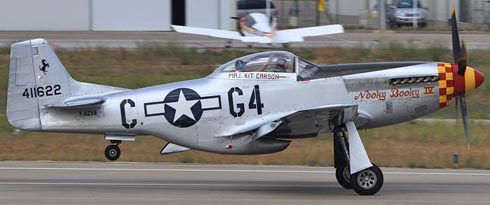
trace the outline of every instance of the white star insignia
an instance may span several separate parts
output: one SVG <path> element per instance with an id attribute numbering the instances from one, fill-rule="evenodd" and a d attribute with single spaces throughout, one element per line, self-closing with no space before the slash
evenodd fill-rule
<path id="1" fill-rule="evenodd" d="M 175 109 L 175 113 L 173 123 L 175 123 L 178 119 L 184 115 L 195 121 L 195 117 L 191 109 L 199 100 L 187 100 L 182 90 L 181 90 L 178 97 L 178 101 L 176 102 L 166 103 L 166 104 Z"/>

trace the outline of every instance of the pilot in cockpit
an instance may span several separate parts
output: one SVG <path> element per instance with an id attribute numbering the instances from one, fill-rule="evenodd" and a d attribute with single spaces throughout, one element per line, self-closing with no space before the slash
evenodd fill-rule
<path id="1" fill-rule="evenodd" d="M 239 59 L 235 63 L 235 71 L 240 72 L 263 72 L 267 66 L 270 62 L 270 60 L 266 63 L 265 63 L 258 68 L 253 70 L 250 70 L 250 68 L 246 69 L 246 66 L 247 62 Z M 254 66 L 250 66 L 248 67 L 252 67 Z"/>
<path id="2" fill-rule="evenodd" d="M 239 72 L 241 72 L 245 71 L 245 66 L 246 62 L 242 60 L 237 60 L 235 63 L 235 70 Z"/>
<path id="3" fill-rule="evenodd" d="M 286 59 L 282 58 L 281 58 L 277 60 L 276 59 L 275 68 L 271 71 L 274 72 L 287 72 L 288 68 L 288 64 L 289 65 Z"/>
<path id="4" fill-rule="evenodd" d="M 235 71 L 240 72 L 288 72 L 289 67 L 289 63 L 286 56 L 277 55 L 273 55 L 265 56 L 262 55 L 255 58 L 245 60 L 243 59 L 236 60 L 234 65 Z"/>
<path id="5" fill-rule="evenodd" d="M 288 63 L 286 59 L 281 57 L 277 57 L 275 63 L 274 63 L 272 68 L 269 68 L 266 66 L 270 65 L 273 60 L 273 58 L 274 57 L 270 56 L 266 64 L 264 64 L 264 65 L 255 71 L 260 72 L 262 72 L 266 70 L 267 67 L 267 71 L 272 72 L 287 72 L 288 67 Z"/>

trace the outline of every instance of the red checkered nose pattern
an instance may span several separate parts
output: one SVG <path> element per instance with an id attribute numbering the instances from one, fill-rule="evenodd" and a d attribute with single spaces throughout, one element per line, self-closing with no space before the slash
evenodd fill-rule
<path id="1" fill-rule="evenodd" d="M 440 108 L 447 107 L 453 97 L 457 96 L 463 93 L 467 93 L 479 87 L 484 81 L 484 77 L 482 73 L 470 67 L 466 67 L 465 76 L 458 75 L 458 64 L 440 63 L 438 64 L 439 82 L 439 102 Z"/>

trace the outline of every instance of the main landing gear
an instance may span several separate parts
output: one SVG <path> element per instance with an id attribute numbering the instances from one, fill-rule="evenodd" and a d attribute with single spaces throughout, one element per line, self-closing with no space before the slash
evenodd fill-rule
<path id="1" fill-rule="evenodd" d="M 350 130 L 349 135 L 350 139 L 348 141 L 345 135 L 344 128 L 337 128 L 333 130 L 334 136 L 334 165 L 336 169 L 336 179 L 339 184 L 346 189 L 352 189 L 357 193 L 361 195 L 372 195 L 377 193 L 382 187 L 384 180 L 382 172 L 378 166 L 374 164 L 371 166 L 355 173 L 351 173 L 351 166 L 357 166 L 356 164 L 352 164 L 351 158 L 357 158 L 352 160 L 358 160 L 358 158 L 362 158 L 365 151 L 356 129 Z M 367 163 L 371 164 L 366 154 Z M 356 144 L 353 146 L 348 143 Z M 349 151 L 353 151 L 353 154 Z"/>
<path id="2" fill-rule="evenodd" d="M 120 156 L 121 155 L 121 151 L 119 147 L 117 146 L 122 142 L 119 140 L 111 140 L 111 142 L 112 144 L 106 147 L 105 151 L 105 155 L 107 159 L 113 161 L 117 160 Z"/>

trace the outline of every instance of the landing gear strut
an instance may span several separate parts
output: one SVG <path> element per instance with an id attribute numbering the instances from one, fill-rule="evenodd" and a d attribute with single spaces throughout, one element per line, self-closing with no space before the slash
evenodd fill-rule
<path id="1" fill-rule="evenodd" d="M 348 142 L 344 132 L 341 127 L 334 130 L 334 166 L 336 169 L 336 177 L 337 181 L 340 185 L 346 189 L 352 189 L 350 181 L 349 153 L 348 148 Z"/>
<path id="2" fill-rule="evenodd" d="M 107 159 L 113 161 L 117 160 L 120 156 L 121 155 L 121 151 L 119 147 L 118 146 L 121 142 L 122 141 L 110 140 L 112 141 L 110 142 L 114 144 L 112 144 L 106 147 L 105 151 L 105 155 Z"/>
<path id="3" fill-rule="evenodd" d="M 355 167 L 357 164 L 351 164 L 351 157 L 354 159 L 361 157 L 363 152 L 366 153 L 356 129 L 349 128 L 349 138 L 353 138 L 348 140 L 347 139 L 343 127 L 333 129 L 334 137 L 334 165 L 336 169 L 336 179 L 341 186 L 347 189 L 352 189 L 357 193 L 361 195 L 372 195 L 377 193 L 382 187 L 384 180 L 382 172 L 378 166 L 374 164 L 370 167 L 364 169 L 352 174 L 350 169 L 351 165 Z M 366 161 L 370 163 L 366 155 L 364 154 L 367 160 Z M 351 142 L 351 145 L 348 143 Z"/>

